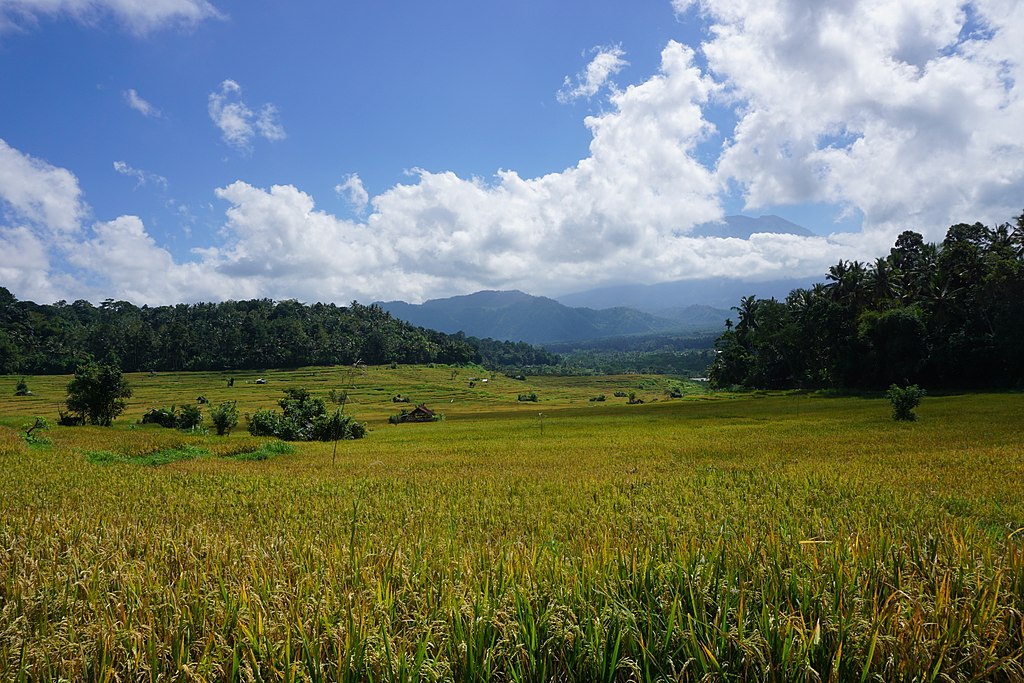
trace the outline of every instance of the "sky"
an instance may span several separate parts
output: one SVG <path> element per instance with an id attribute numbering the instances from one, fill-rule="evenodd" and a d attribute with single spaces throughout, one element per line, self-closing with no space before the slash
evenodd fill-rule
<path id="1" fill-rule="evenodd" d="M 885 256 L 899 232 L 910 228 L 937 242 L 955 222 L 1004 223 L 1024 211 L 1024 4 L 1016 0 L 673 0 L 358 2 L 243 0 L 0 0 L 0 284 L 20 298 L 41 302 L 114 299 L 149 305 L 256 298 L 345 303 L 400 299 L 412 302 L 488 289 L 515 289 L 552 297 L 609 284 L 728 278 L 752 281 L 821 275 L 838 260 Z M 737 213 L 778 215 L 812 230 L 814 237 L 760 234 L 745 240 L 691 236 L 693 227 Z"/>

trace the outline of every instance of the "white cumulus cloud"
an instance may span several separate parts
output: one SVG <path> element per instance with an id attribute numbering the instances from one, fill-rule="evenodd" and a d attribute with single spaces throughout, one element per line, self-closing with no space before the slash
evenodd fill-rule
<path id="1" fill-rule="evenodd" d="M 701 0 L 702 11 L 712 19 L 711 37 L 702 47 L 714 76 L 725 85 L 740 118 L 717 165 L 721 178 L 741 183 L 748 208 L 819 201 L 835 203 L 863 213 L 866 231 L 880 230 L 891 236 L 902 226 L 916 227 L 937 240 L 949 223 L 967 220 L 1001 221 L 1018 211 L 1024 191 L 1024 140 L 1019 123 L 1024 120 L 1024 103 L 1021 96 L 1024 5 L 1000 1 L 918 0 L 896 3 L 855 0 L 839 2 L 805 2 L 797 0 Z"/>
<path id="2" fill-rule="evenodd" d="M 86 212 L 77 179 L 70 171 L 53 166 L 42 160 L 31 157 L 9 146 L 4 140 L 0 139 L 0 206 L 6 208 L 4 218 L 11 223 L 31 223 L 43 227 L 49 232 L 73 232 L 79 228 L 79 221 Z"/>
<path id="3" fill-rule="evenodd" d="M 566 75 L 562 88 L 556 94 L 557 100 L 562 103 L 568 103 L 580 98 L 590 98 L 597 94 L 609 81 L 611 77 L 620 72 L 629 63 L 623 59 L 625 53 L 619 45 L 612 46 L 597 46 L 590 51 L 595 55 L 583 72 L 576 75 L 575 80 Z"/>
<path id="4" fill-rule="evenodd" d="M 346 197 L 347 200 L 355 212 L 361 214 L 366 211 L 369 201 L 369 196 L 358 174 L 353 173 L 348 175 L 342 182 L 335 186 L 335 192 Z"/>
<path id="5" fill-rule="evenodd" d="M 334 189 L 356 208 L 357 218 L 339 218 L 317 207 L 314 197 L 290 183 L 261 188 L 241 179 L 214 191 L 227 210 L 220 234 L 183 263 L 155 241 L 138 218 L 128 215 L 80 229 L 87 210 L 73 174 L 0 144 L 0 195 L 4 210 L 0 241 L 28 254 L 23 270 L 17 260 L 0 260 L 0 273 L 30 291 L 53 292 L 70 288 L 50 263 L 60 256 L 91 276 L 100 299 L 111 296 L 149 303 L 262 296 L 339 301 L 401 298 L 413 301 L 489 288 L 556 294 L 611 282 L 653 282 L 702 277 L 768 278 L 819 275 L 840 258 L 869 258 L 886 252 L 899 230 L 912 227 L 937 240 L 949 224 L 963 220 L 996 223 L 1018 214 L 1024 190 L 1024 110 L 1020 83 L 1024 82 L 1024 5 L 1003 0 L 913 0 L 897 4 L 863 0 L 812 2 L 808 0 L 677 0 L 680 13 L 697 4 L 710 29 L 700 47 L 671 41 L 662 48 L 659 70 L 644 81 L 611 90 L 599 113 L 584 119 L 592 138 L 586 157 L 560 172 L 530 178 L 502 168 L 491 178 L 462 178 L 454 172 L 415 170 L 412 178 L 371 197 L 357 174 L 348 175 Z M 722 218 L 724 201 L 736 187 L 749 208 L 818 202 L 863 215 L 864 230 L 818 237 L 760 234 L 746 240 L 689 236 L 693 226 Z M 234 81 L 226 81 L 210 97 L 210 114 L 228 144 L 247 151 L 258 136 L 273 140 L 284 135 L 272 105 L 251 109 Z M 607 82 L 613 71 L 596 69 L 592 80 L 584 73 L 571 87 Z"/>
<path id="6" fill-rule="evenodd" d="M 208 112 L 211 119 L 221 132 L 222 138 L 229 145 L 242 152 L 251 152 L 253 139 L 258 136 L 273 142 L 287 137 L 283 127 L 277 119 L 278 113 L 276 106 L 270 103 L 264 104 L 258 111 L 253 111 L 242 99 L 242 88 L 237 82 L 228 79 L 221 82 L 220 89 L 209 94 L 208 101 Z"/>

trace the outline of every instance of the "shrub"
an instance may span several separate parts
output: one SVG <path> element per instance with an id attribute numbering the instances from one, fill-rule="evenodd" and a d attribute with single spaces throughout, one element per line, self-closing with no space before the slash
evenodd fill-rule
<path id="1" fill-rule="evenodd" d="M 618 390 L 620 391 L 614 391 L 613 396 L 619 398 L 625 398 L 627 395 L 625 391 Z"/>
<path id="2" fill-rule="evenodd" d="M 248 418 L 248 432 L 254 436 L 273 436 L 287 440 L 295 440 L 295 436 L 294 431 L 287 426 L 282 416 L 276 410 L 258 410 L 252 416 Z"/>
<path id="3" fill-rule="evenodd" d="M 176 426 L 178 417 L 176 411 L 176 406 L 173 405 L 169 408 L 152 408 L 144 414 L 141 420 L 141 424 L 157 424 L 166 428 L 172 428 Z"/>
<path id="4" fill-rule="evenodd" d="M 328 415 L 318 416 L 314 423 L 312 439 L 322 441 L 333 441 L 341 439 L 356 439 L 365 437 L 365 425 L 355 421 L 353 417 L 345 415 L 339 409 Z"/>
<path id="5" fill-rule="evenodd" d="M 669 398 L 683 398 L 683 393 L 681 388 L 677 386 L 673 386 L 666 391 Z"/>
<path id="6" fill-rule="evenodd" d="M 49 429 L 49 424 L 43 417 L 34 417 L 32 423 L 23 425 L 24 435 L 25 442 L 31 445 L 43 445 L 48 444 L 51 442 L 42 435 L 42 431 Z"/>
<path id="7" fill-rule="evenodd" d="M 602 402 L 606 401 L 606 397 L 604 394 L 600 394 L 600 395 L 593 397 L 592 397 L 588 400 L 591 402 Z"/>
<path id="8" fill-rule="evenodd" d="M 228 435 L 238 422 L 239 412 L 234 401 L 224 402 L 211 409 L 210 414 L 210 419 L 216 431 L 217 435 L 222 436 Z"/>
<path id="9" fill-rule="evenodd" d="M 14 395 L 17 396 L 31 396 L 32 394 L 29 388 L 25 379 L 21 378 L 17 383 Z"/>
<path id="10" fill-rule="evenodd" d="M 538 402 L 538 397 L 535 392 L 531 392 L 528 394 L 519 394 L 516 399 L 521 402 Z"/>
<path id="11" fill-rule="evenodd" d="M 397 394 L 390 399 L 394 403 L 409 403 L 410 401 L 409 397 L 401 395 L 402 394 Z"/>
<path id="12" fill-rule="evenodd" d="M 336 438 L 362 438 L 365 434 L 365 426 L 354 421 L 352 417 L 343 415 L 339 409 L 332 415 L 328 415 L 324 401 L 314 397 L 305 388 L 285 389 L 285 396 L 278 403 L 283 411 L 267 410 L 257 411 L 249 420 L 248 430 L 253 436 L 274 436 L 286 441 L 334 440 Z"/>
<path id="13" fill-rule="evenodd" d="M 193 430 L 199 428 L 203 420 L 201 409 L 197 406 L 187 405 L 182 407 L 181 412 L 178 414 L 175 425 L 178 429 L 185 430 Z"/>
<path id="14" fill-rule="evenodd" d="M 890 400 L 893 409 L 892 418 L 897 421 L 915 421 L 918 417 L 913 411 L 920 403 L 922 398 L 926 395 L 926 391 L 915 385 L 910 385 L 904 388 L 900 388 L 897 384 L 892 384 L 886 393 L 886 397 Z"/>
<path id="15" fill-rule="evenodd" d="M 244 461 L 262 461 L 279 455 L 294 453 L 294 448 L 288 444 L 280 441 L 262 444 L 256 451 L 246 451 L 225 457 L 235 460 Z"/>

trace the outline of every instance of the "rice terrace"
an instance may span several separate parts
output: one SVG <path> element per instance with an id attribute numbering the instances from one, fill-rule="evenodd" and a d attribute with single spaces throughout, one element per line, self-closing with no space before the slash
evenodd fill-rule
<path id="1" fill-rule="evenodd" d="M 0 680 L 779 680 L 1021 680 L 1024 676 L 1024 396 L 1018 393 L 932 395 L 923 402 L 916 422 L 895 422 L 883 397 L 790 392 L 709 393 L 697 384 L 641 375 L 512 378 L 471 367 L 390 365 L 255 372 L 133 373 L 125 376 L 135 391 L 114 427 L 50 427 L 32 444 L 23 437 L 34 415 L 53 415 L 70 376 L 30 376 L 31 396 L 14 396 L 17 377 L 0 378 Z M 240 427 L 225 437 L 137 424 L 153 404 L 234 401 L 244 415 L 273 405 L 289 386 L 325 397 L 331 389 L 349 388 L 346 409 L 367 425 L 366 438 L 340 442 L 300 442 L 245 458 L 273 440 L 251 437 Z M 428 405 L 445 418 L 428 424 L 389 424 L 397 394 Z M 646 402 L 630 405 L 616 393 L 634 392 Z M 536 403 L 516 400 L 526 390 L 538 394 Z M 467 385 L 473 372 L 490 381 Z"/>

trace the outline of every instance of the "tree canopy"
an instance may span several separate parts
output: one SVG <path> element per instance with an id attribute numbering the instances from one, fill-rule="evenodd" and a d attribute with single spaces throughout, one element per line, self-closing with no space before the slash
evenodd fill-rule
<path id="1" fill-rule="evenodd" d="M 93 425 L 110 426 L 115 418 L 123 412 L 126 406 L 125 399 L 131 397 L 132 391 L 124 379 L 121 370 L 115 365 L 101 365 L 92 362 L 81 365 L 76 371 L 74 377 L 68 384 L 66 404 L 70 412 L 78 417 L 82 421 Z"/>
<path id="2" fill-rule="evenodd" d="M 1024 379 L 1024 213 L 1013 223 L 990 228 L 980 223 L 952 225 L 941 244 L 926 243 L 919 233 L 907 230 L 899 236 L 889 254 L 870 263 L 843 260 L 830 268 L 824 283 L 791 292 L 784 301 L 744 297 L 735 308 L 737 321 L 716 341 L 717 354 L 708 374 L 717 387 L 736 385 L 756 388 L 823 387 L 882 389 L 891 385 L 917 383 L 931 388 L 1019 387 Z"/>
<path id="3" fill-rule="evenodd" d="M 44 305 L 19 300 L 0 286 L 0 373 L 68 373 L 89 359 L 117 365 L 127 372 L 154 370 L 219 370 L 298 367 L 308 365 L 349 365 L 360 360 L 367 364 L 404 363 L 483 363 L 495 366 L 553 363 L 559 358 L 529 345 L 473 339 L 462 334 L 449 335 L 417 327 L 396 319 L 378 306 L 321 304 L 306 305 L 293 300 L 275 302 L 269 299 L 139 307 L 124 301 L 105 300 L 98 307 L 85 300 Z"/>

